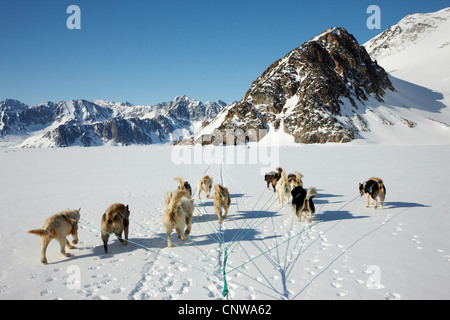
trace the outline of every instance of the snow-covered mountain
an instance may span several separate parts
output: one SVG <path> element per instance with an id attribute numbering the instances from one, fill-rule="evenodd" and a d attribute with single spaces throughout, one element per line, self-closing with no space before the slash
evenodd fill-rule
<path id="1" fill-rule="evenodd" d="M 398 23 L 392 26 L 368 42 L 364 45 L 372 58 L 376 60 L 389 74 L 392 82 L 403 102 L 404 106 L 409 107 L 408 112 L 415 121 L 414 130 L 403 132 L 404 140 L 418 141 L 429 144 L 434 143 L 441 143 L 448 144 L 450 140 L 450 15 L 450 8 L 446 8 L 439 11 L 430 13 L 419 13 L 407 16 Z M 395 99 L 394 103 L 400 104 L 398 97 L 391 97 Z"/>
<path id="2" fill-rule="evenodd" d="M 446 8 L 437 12 L 429 13 L 419 13 L 407 16 L 400 21 L 366 43 L 364 45 L 372 58 L 378 60 L 384 60 L 419 45 L 423 45 L 425 41 L 428 45 L 432 42 L 436 42 L 428 49 L 437 50 L 450 46 L 450 39 L 441 33 L 448 33 L 450 20 L 450 8 Z M 418 52 L 412 56 L 417 57 Z M 427 50 L 429 53 L 434 51 Z M 421 50 L 423 54 L 427 53 Z"/>
<path id="3" fill-rule="evenodd" d="M 16 100 L 6 100 L 0 103 L 0 136 L 3 141 L 13 141 L 15 145 L 22 147 L 61 147 L 77 145 L 86 146 L 109 144 L 122 144 L 120 145 L 163 143 L 173 141 L 192 134 L 207 121 L 217 114 L 226 104 L 221 101 L 204 103 L 184 96 L 180 96 L 171 101 L 152 106 L 134 106 L 128 103 L 119 103 L 100 100 L 93 101 L 79 100 L 64 101 L 56 103 L 48 102 L 36 106 L 30 107 Z"/>
<path id="4" fill-rule="evenodd" d="M 433 14 L 418 14 L 406 18 L 361 47 L 354 37 L 342 28 L 332 28 L 313 38 L 274 63 L 259 77 L 254 81 L 242 100 L 236 104 L 227 106 L 209 125 L 193 137 L 198 142 L 211 140 L 208 136 L 215 132 L 215 136 L 224 135 L 226 130 L 267 129 L 267 136 L 248 136 L 250 140 L 254 139 L 261 142 L 275 136 L 281 144 L 362 141 L 380 143 L 410 143 L 415 144 L 450 143 L 449 91 L 450 67 L 450 9 L 445 9 Z"/>
<path id="5" fill-rule="evenodd" d="M 444 100 L 446 95 L 450 94 L 450 7 L 433 13 L 419 14 L 408 15 L 397 24 L 392 26 L 365 44 L 364 45 L 371 56 L 393 76 L 425 87 L 445 96 L 440 100 Z M 449 106 L 448 99 L 446 105 Z"/>

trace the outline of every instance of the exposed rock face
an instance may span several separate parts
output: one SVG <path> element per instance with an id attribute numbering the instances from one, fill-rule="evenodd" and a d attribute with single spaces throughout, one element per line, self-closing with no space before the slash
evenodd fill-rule
<path id="1" fill-rule="evenodd" d="M 217 128 L 224 134 L 226 129 L 263 129 L 282 130 L 295 137 L 295 142 L 304 143 L 348 142 L 354 138 L 355 128 L 350 124 L 337 120 L 341 113 L 341 105 L 349 101 L 356 113 L 359 102 L 366 101 L 371 95 L 381 102 L 386 90 L 394 90 L 386 72 L 370 58 L 364 47 L 359 45 L 355 38 L 342 28 L 332 28 L 302 45 L 271 65 L 263 74 L 254 81 L 242 100 L 229 109 L 223 121 Z M 255 140 L 263 138 L 259 135 Z"/>

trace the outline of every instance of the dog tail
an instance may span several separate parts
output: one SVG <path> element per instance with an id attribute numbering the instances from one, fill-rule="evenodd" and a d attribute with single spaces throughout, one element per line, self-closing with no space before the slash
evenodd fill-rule
<path id="1" fill-rule="evenodd" d="M 315 207 L 313 201 L 314 196 L 318 195 L 317 194 L 317 189 L 314 187 L 310 187 L 305 198 L 305 204 L 309 209 L 309 210 L 313 215 L 315 212 Z"/>
<path id="2" fill-rule="evenodd" d="M 383 191 L 386 195 L 386 189 L 384 185 L 384 183 L 382 179 L 378 179 L 377 181 L 379 189 L 379 190 L 383 190 Z"/>
<path id="3" fill-rule="evenodd" d="M 177 177 L 173 179 L 177 181 L 178 181 L 180 185 L 180 189 L 182 189 L 183 191 L 184 187 L 184 181 L 182 177 Z"/>
<path id="4" fill-rule="evenodd" d="M 44 229 L 35 229 L 33 230 L 29 230 L 28 233 L 33 234 L 40 236 L 45 236 L 49 234 L 49 231 Z"/>
<path id="5" fill-rule="evenodd" d="M 287 183 L 287 178 L 286 174 L 284 170 L 282 170 L 281 175 L 281 179 L 283 179 L 283 182 L 285 186 L 289 185 Z"/>
<path id="6" fill-rule="evenodd" d="M 299 172 L 295 172 L 296 179 L 300 181 L 304 176 Z"/>
<path id="7" fill-rule="evenodd" d="M 317 189 L 314 187 L 310 187 L 307 192 L 306 199 L 307 200 L 311 199 L 312 198 L 317 195 Z"/>

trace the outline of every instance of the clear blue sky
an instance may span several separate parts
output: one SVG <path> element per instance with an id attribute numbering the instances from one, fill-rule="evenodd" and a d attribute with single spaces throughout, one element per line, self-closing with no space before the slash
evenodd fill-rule
<path id="1" fill-rule="evenodd" d="M 8 98 L 17 99 L 31 106 L 48 101 L 58 101 L 74 99 L 128 101 L 134 104 L 150 105 L 171 100 L 180 94 L 203 101 L 221 99 L 228 103 L 242 98 L 252 82 L 273 62 L 316 35 L 331 27 L 345 27 L 362 44 L 409 14 L 420 12 L 432 12 L 450 6 L 449 0 L 406 1 L 352 0 L 338 1 L 318 0 L 314 1 L 290 0 L 41 0 L 0 0 L 0 101 Z M 378 5 L 381 10 L 381 30 L 369 30 L 365 24 L 369 16 L 366 12 L 369 5 Z M 81 8 L 81 30 L 69 30 L 65 24 L 70 15 L 66 13 L 67 7 L 74 4 Z"/>

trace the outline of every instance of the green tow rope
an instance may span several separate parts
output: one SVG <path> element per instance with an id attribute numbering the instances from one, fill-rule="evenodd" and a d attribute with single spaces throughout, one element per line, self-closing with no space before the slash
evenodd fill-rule
<path id="1" fill-rule="evenodd" d="M 226 273 L 225 269 L 228 256 L 228 248 L 225 248 L 225 250 L 224 255 L 225 253 L 224 259 L 222 271 L 224 284 L 224 288 L 222 292 L 223 297 L 225 297 L 228 299 L 229 294 L 228 285 L 227 287 Z"/>

